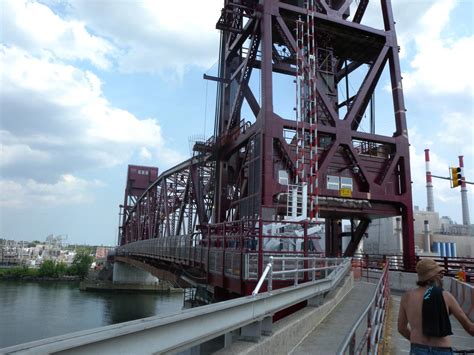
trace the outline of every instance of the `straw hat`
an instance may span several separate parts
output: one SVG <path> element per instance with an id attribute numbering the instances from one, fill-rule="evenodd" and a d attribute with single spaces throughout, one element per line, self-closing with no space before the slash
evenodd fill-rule
<path id="1" fill-rule="evenodd" d="M 433 259 L 426 258 L 419 261 L 416 266 L 416 271 L 418 275 L 418 281 L 422 282 L 425 281 L 429 280 L 435 276 L 439 273 L 443 271 L 443 268 L 436 263 Z"/>

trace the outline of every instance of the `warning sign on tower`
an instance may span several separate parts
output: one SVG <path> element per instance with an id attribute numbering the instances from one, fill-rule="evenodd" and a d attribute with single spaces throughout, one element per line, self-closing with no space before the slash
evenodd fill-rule
<path id="1" fill-rule="evenodd" d="M 352 189 L 348 188 L 340 188 L 340 196 L 343 197 L 352 197 Z"/>

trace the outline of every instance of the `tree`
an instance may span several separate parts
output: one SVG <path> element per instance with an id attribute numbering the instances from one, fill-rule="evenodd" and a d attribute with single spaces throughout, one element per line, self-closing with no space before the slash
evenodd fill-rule
<path id="1" fill-rule="evenodd" d="M 56 272 L 57 276 L 61 277 L 62 276 L 66 274 L 68 269 L 67 264 L 63 262 L 60 262 L 56 264 Z"/>
<path id="2" fill-rule="evenodd" d="M 44 260 L 40 267 L 38 271 L 38 276 L 43 277 L 57 277 L 56 268 L 55 262 L 52 260 Z"/>
<path id="3" fill-rule="evenodd" d="M 82 280 L 88 273 L 91 265 L 94 259 L 86 250 L 82 250 L 78 251 L 74 258 L 70 268 L 70 273 L 74 275 L 78 275 Z"/>

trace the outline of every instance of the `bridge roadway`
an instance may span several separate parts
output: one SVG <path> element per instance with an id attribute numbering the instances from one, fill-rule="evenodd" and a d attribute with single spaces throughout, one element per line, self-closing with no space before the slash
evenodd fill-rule
<path id="1" fill-rule="evenodd" d="M 345 338 L 358 318 L 360 314 L 368 305 L 375 290 L 375 284 L 362 281 L 357 281 L 349 292 L 328 316 L 312 331 L 293 349 L 288 353 L 295 355 L 313 354 L 317 353 L 322 354 L 335 354 L 340 345 L 344 342 Z"/>

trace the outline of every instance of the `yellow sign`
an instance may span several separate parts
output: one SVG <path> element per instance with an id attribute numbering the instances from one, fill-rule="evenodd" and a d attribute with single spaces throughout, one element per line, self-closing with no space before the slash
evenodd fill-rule
<path id="1" fill-rule="evenodd" d="M 352 197 L 352 190 L 349 188 L 341 188 L 340 191 L 340 196 L 343 197 Z"/>

